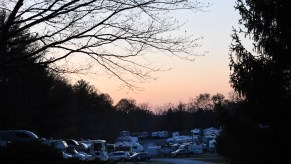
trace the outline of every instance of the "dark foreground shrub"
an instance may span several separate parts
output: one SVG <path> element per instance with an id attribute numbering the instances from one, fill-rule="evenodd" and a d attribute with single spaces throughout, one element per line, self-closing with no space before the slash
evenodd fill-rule
<path id="1" fill-rule="evenodd" d="M 77 159 L 64 159 L 62 158 L 62 154 L 57 150 L 53 148 L 46 145 L 44 145 L 38 142 L 35 142 L 31 143 L 18 143 L 10 144 L 6 147 L 8 148 L 0 149 L 0 164 L 96 164 L 100 162 L 94 161 L 81 161 Z"/>
<path id="2" fill-rule="evenodd" d="M 32 143 L 17 143 L 9 144 L 6 149 L 1 149 L 0 152 L 0 163 L 3 164 L 55 164 L 60 163 L 63 161 L 61 153 L 51 147 L 42 144 L 38 142 L 34 142 Z"/>

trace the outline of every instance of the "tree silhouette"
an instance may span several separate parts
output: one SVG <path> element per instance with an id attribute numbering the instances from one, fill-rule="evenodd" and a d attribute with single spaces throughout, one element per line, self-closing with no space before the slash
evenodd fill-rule
<path id="1" fill-rule="evenodd" d="M 34 58 L 41 59 L 35 64 L 44 65 L 55 71 L 68 73 L 77 72 L 90 68 L 94 65 L 102 68 L 105 75 L 118 77 L 128 88 L 134 87 L 134 80 L 147 80 L 151 78 L 150 73 L 161 69 L 150 65 L 151 63 L 146 60 L 133 60 L 136 59 L 144 59 L 147 52 L 153 53 L 157 52 L 161 52 L 181 58 L 188 58 L 190 61 L 193 57 L 193 48 L 198 46 L 197 39 L 187 36 L 170 35 L 170 33 L 180 28 L 180 25 L 172 17 L 166 15 L 171 11 L 184 9 L 197 11 L 202 9 L 204 5 L 198 2 L 190 2 L 186 0 L 161 0 L 129 1 L 125 0 L 109 1 L 85 0 L 55 0 L 49 1 L 45 0 L 31 1 L 18 0 L 16 1 L 4 0 L 1 7 L 3 10 L 8 11 L 9 15 L 0 30 L 0 53 L 8 45 L 12 43 L 14 38 L 24 31 L 30 30 L 33 37 L 25 42 L 25 44 L 37 44 L 37 47 L 24 56 L 1 62 L 0 68 L 12 63 L 16 60 L 24 60 L 27 58 Z M 70 58 L 76 56 L 83 55 L 87 60 L 78 60 L 79 66 Z M 60 62 L 66 63 L 63 68 L 55 63 Z M 16 24 L 21 26 L 15 31 L 12 27 Z M 131 76 L 128 80 L 124 75 L 126 73 Z"/>
<path id="2" fill-rule="evenodd" d="M 0 52 L 0 76 L 2 80 L 7 80 L 3 77 L 6 75 L 8 76 L 9 74 L 17 69 L 20 70 L 20 67 L 28 67 L 34 64 L 38 61 L 38 57 L 37 56 L 25 57 L 29 54 L 35 49 L 37 48 L 37 44 L 29 41 L 34 39 L 34 36 L 30 33 L 28 29 L 26 29 L 19 32 L 18 35 L 10 37 L 6 42 L 6 44 L 1 47 Z M 4 33 L 4 31 L 5 25 L 9 16 L 9 12 L 0 9 L 0 34 Z M 10 26 L 10 31 L 11 33 L 15 33 L 17 31 L 21 28 L 19 22 L 14 24 Z M 0 35 L 0 40 L 3 40 L 2 35 Z M 19 20 L 18 18 L 15 20 Z"/>
<path id="3" fill-rule="evenodd" d="M 218 151 L 231 159 L 233 163 L 289 163 L 285 153 L 281 151 L 283 149 L 281 144 L 274 144 L 274 141 L 283 141 L 291 137 L 281 132 L 284 129 L 291 129 L 289 122 L 290 118 L 288 111 L 291 106 L 291 82 L 291 66 L 290 43 L 290 25 L 288 21 L 287 15 L 290 15 L 290 9 L 291 5 L 290 1 L 268 0 L 269 1 L 242 0 L 238 0 L 235 8 L 240 12 L 241 18 L 239 22 L 244 28 L 238 31 L 234 30 L 232 37 L 234 41 L 231 46 L 231 59 L 230 64 L 231 70 L 230 83 L 235 90 L 243 99 L 243 103 L 240 103 L 239 107 L 235 109 L 224 111 L 224 129 L 221 137 L 218 143 Z M 245 37 L 252 39 L 253 43 L 253 52 L 248 51 L 241 42 L 239 33 L 244 34 Z M 289 144 L 283 146 L 291 145 Z"/>

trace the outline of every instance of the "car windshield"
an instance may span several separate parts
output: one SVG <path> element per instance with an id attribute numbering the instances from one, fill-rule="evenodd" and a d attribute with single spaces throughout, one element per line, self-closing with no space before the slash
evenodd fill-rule
<path id="1" fill-rule="evenodd" d="M 119 155 L 119 153 L 110 153 L 109 156 L 114 156 Z"/>
<path id="2" fill-rule="evenodd" d="M 78 154 L 77 150 L 74 148 L 70 148 L 66 150 L 68 151 L 67 152 L 71 154 Z"/>
<path id="3" fill-rule="evenodd" d="M 95 152 L 97 150 L 102 150 L 102 143 L 94 143 L 94 148 Z"/>
<path id="4" fill-rule="evenodd" d="M 77 142 L 74 140 L 66 140 L 66 143 L 70 145 L 74 145 L 79 146 L 78 142 Z"/>
<path id="5" fill-rule="evenodd" d="M 136 153 L 131 156 L 134 157 L 135 157 L 139 155 L 139 153 Z"/>

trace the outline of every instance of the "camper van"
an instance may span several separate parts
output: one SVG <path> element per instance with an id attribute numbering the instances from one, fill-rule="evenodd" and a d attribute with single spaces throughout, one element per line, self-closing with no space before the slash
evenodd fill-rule
<path id="1" fill-rule="evenodd" d="M 140 152 L 144 151 L 144 149 L 142 145 L 138 142 L 138 137 L 135 137 L 128 136 L 124 137 L 118 137 L 115 142 L 114 145 L 115 143 L 115 148 L 117 151 L 121 151 L 136 152 Z"/>
<path id="2" fill-rule="evenodd" d="M 32 132 L 27 130 L 0 130 L 0 137 L 1 145 L 2 147 L 6 147 L 8 143 L 23 142 L 30 142 L 39 140 L 38 136 Z"/>
<path id="3" fill-rule="evenodd" d="M 104 140 L 88 140 L 84 141 L 80 141 L 78 142 L 83 143 L 87 145 L 88 147 L 88 152 L 92 155 L 95 160 L 102 161 L 107 161 L 108 159 L 108 154 L 106 148 L 106 141 Z"/>

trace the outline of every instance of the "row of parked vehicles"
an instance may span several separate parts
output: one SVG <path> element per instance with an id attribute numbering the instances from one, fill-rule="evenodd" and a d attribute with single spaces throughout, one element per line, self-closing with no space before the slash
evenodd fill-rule
<path id="1" fill-rule="evenodd" d="M 36 141 L 41 142 L 41 143 L 52 147 L 56 149 L 62 154 L 63 158 L 67 159 L 70 158 L 76 158 L 82 160 L 89 160 L 106 161 L 108 160 L 108 156 L 106 148 L 106 141 L 104 140 L 84 140 L 78 141 L 71 139 L 51 139 L 39 138 L 37 135 L 30 131 L 26 130 L 1 130 L 0 133 L 0 148 L 4 148 L 8 146 L 8 144 L 12 143 L 23 142 L 32 142 Z"/>
<path id="2" fill-rule="evenodd" d="M 76 158 L 82 160 L 90 160 L 105 161 L 109 158 L 108 157 L 106 149 L 106 141 L 104 140 L 94 140 L 78 141 L 71 139 L 46 139 L 41 141 L 42 143 L 53 147 L 62 153 L 64 159 L 72 158 Z"/>
<path id="3" fill-rule="evenodd" d="M 114 162 L 121 161 L 149 161 L 151 160 L 151 156 L 150 154 L 146 152 L 132 153 L 131 153 L 127 151 L 116 151 L 118 152 L 113 152 L 108 155 L 108 161 Z"/>
<path id="4" fill-rule="evenodd" d="M 147 161 L 151 159 L 151 155 L 145 152 L 131 153 L 127 151 L 116 151 L 114 147 L 111 150 L 112 152 L 108 154 L 109 147 L 108 148 L 105 140 L 82 140 L 78 141 L 73 139 L 51 139 L 39 138 L 37 135 L 30 131 L 24 130 L 4 130 L 0 132 L 0 148 L 6 148 L 10 143 L 25 142 L 30 142 L 37 141 L 42 143 L 42 144 L 50 146 L 56 149 L 61 153 L 63 158 L 66 159 L 72 158 L 76 158 L 80 160 L 87 161 L 93 160 L 100 161 Z M 108 145 L 113 146 L 109 144 Z"/>
<path id="5" fill-rule="evenodd" d="M 189 142 L 185 143 L 179 144 L 178 143 L 172 144 L 165 144 L 161 146 L 152 146 L 148 148 L 148 151 L 152 154 L 150 155 L 155 156 L 174 157 L 185 156 L 198 155 L 204 153 L 203 148 L 201 144 L 200 144 Z"/>

